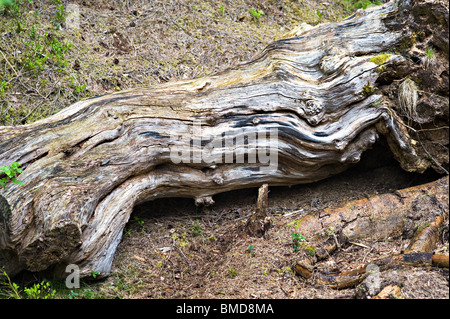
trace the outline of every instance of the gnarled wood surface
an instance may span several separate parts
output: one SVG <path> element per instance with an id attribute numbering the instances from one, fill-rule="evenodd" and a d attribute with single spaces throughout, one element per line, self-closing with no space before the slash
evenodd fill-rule
<path id="1" fill-rule="evenodd" d="M 93 270 L 104 276 L 109 273 L 116 248 L 121 239 L 122 231 L 135 205 L 159 197 L 192 197 L 200 204 L 212 203 L 211 195 L 231 190 L 263 185 L 287 185 L 317 181 L 343 171 L 358 161 L 362 153 L 374 144 L 381 133 L 386 137 L 391 149 L 405 170 L 422 172 L 431 166 L 445 171 L 449 157 L 437 157 L 441 150 L 425 148 L 426 140 L 410 137 L 420 132 L 413 125 L 419 121 L 406 122 L 396 98 L 399 84 L 406 75 L 424 71 L 424 65 L 417 65 L 409 58 L 418 29 L 425 30 L 421 40 L 440 42 L 435 48 L 435 55 L 445 63 L 436 69 L 434 89 L 420 98 L 428 115 L 421 125 L 445 122 L 448 117 L 448 103 L 442 96 L 448 95 L 448 12 L 447 3 L 439 1 L 399 1 L 361 11 L 341 22 L 319 25 L 305 32 L 291 33 L 291 37 L 272 43 L 252 60 L 214 75 L 198 79 L 124 91 L 81 101 L 46 119 L 28 125 L 15 127 L 0 127 L 0 166 L 14 161 L 22 163 L 24 171 L 19 177 L 24 186 L 9 183 L 0 193 L 0 262 L 11 275 L 25 269 L 32 271 L 54 269 L 55 274 L 64 275 L 65 264 L 78 264 L 82 276 L 89 276 Z M 212 136 L 231 140 L 264 133 L 277 132 L 276 143 L 267 139 L 263 142 L 231 145 L 235 160 L 228 164 L 224 162 L 231 149 L 226 145 L 211 149 Z M 251 150 L 257 152 L 269 150 L 277 153 L 275 169 L 262 161 L 241 163 L 235 158 Z M 174 148 L 182 152 L 192 151 L 189 163 L 173 161 Z M 448 144 L 448 136 L 437 128 L 441 140 Z M 207 161 L 205 155 L 218 155 L 216 162 Z M 202 124 L 200 131 L 193 124 Z M 446 67 L 447 78 L 441 74 Z"/>

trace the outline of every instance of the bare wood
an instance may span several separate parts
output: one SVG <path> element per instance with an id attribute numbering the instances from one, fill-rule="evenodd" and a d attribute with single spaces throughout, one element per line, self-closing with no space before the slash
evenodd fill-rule
<path id="1" fill-rule="evenodd" d="M 445 176 L 438 180 L 430 183 L 396 191 L 397 192 L 377 195 L 348 202 L 342 206 L 333 207 L 313 212 L 303 217 L 300 224 L 300 231 L 305 237 L 314 242 L 328 241 L 335 242 L 330 237 L 333 233 L 340 232 L 345 240 L 354 242 L 361 241 L 367 245 L 372 242 L 384 240 L 388 238 L 397 238 L 401 237 L 406 227 L 411 228 L 418 226 L 417 221 L 412 224 L 408 223 L 415 218 L 414 212 L 417 207 L 427 208 L 423 213 L 432 215 L 427 217 L 435 219 L 434 212 L 443 215 L 448 214 L 448 189 L 449 177 Z"/>
<path id="2" fill-rule="evenodd" d="M 268 202 L 268 184 L 263 184 L 258 190 L 257 207 L 255 213 L 251 215 L 246 224 L 246 228 L 247 232 L 250 236 L 259 237 L 263 236 L 270 227 L 271 225 L 271 219 L 267 216 Z"/>
<path id="3" fill-rule="evenodd" d="M 432 264 L 437 267 L 444 268 L 449 268 L 449 255 L 439 254 L 433 254 L 432 257 Z"/>
<path id="4" fill-rule="evenodd" d="M 268 184 L 264 184 L 258 189 L 257 207 L 256 209 L 257 213 L 264 215 L 264 216 L 267 215 L 268 203 L 268 193 L 269 191 Z"/>
<path id="5" fill-rule="evenodd" d="M 404 252 L 433 252 L 436 246 L 436 243 L 440 240 L 440 235 L 439 228 L 443 221 L 443 217 L 439 215 L 434 222 L 429 225 L 415 235 L 410 244 Z"/>
<path id="6" fill-rule="evenodd" d="M 134 205 L 161 197 L 191 197 L 199 204 L 213 204 L 212 195 L 226 191 L 263 185 L 286 185 L 313 182 L 343 171 L 358 162 L 361 156 L 381 135 L 385 136 L 394 155 L 405 170 L 422 172 L 428 168 L 446 165 L 448 157 L 436 155 L 426 143 L 413 139 L 408 128 L 396 111 L 397 82 L 420 69 L 401 53 L 404 41 L 423 28 L 423 14 L 430 16 L 431 38 L 440 40 L 437 55 L 448 69 L 448 6 L 437 0 L 432 3 L 428 1 L 400 1 L 362 11 L 341 22 L 321 25 L 272 43 L 251 61 L 239 64 L 220 73 L 202 78 L 119 92 L 79 102 L 51 117 L 28 125 L 15 127 L 0 127 L 0 165 L 16 162 L 23 163 L 24 172 L 19 178 L 25 185 L 8 184 L 0 193 L 0 262 L 11 275 L 21 270 L 40 271 L 49 269 L 63 277 L 66 264 L 79 264 L 82 276 L 89 276 L 95 270 L 100 278 L 109 274 L 114 254 Z M 191 152 L 192 157 L 203 152 L 211 156 L 208 140 L 200 140 L 192 122 L 202 123 L 202 136 L 224 136 L 236 139 L 246 134 L 258 134 L 273 130 L 278 133 L 277 146 L 268 143 L 247 145 L 233 149 L 234 157 L 251 155 L 248 150 L 260 151 L 275 149 L 278 155 L 275 169 L 268 172 L 264 170 L 268 163 L 212 162 L 205 160 L 175 163 L 171 155 L 174 149 Z M 448 116 L 445 112 L 445 101 L 435 94 L 423 98 L 435 107 L 421 123 L 435 123 Z M 213 150 L 223 160 L 228 150 L 224 145 Z M 380 60 L 374 59 L 388 51 L 393 53 Z"/>
<path id="7" fill-rule="evenodd" d="M 385 287 L 372 299 L 392 299 L 397 298 L 397 299 L 401 297 L 401 289 L 399 286 L 395 285 L 389 285 Z"/>
<path id="8" fill-rule="evenodd" d="M 382 194 L 346 203 L 343 207 L 332 207 L 313 213 L 302 218 L 300 231 L 308 240 L 308 247 L 317 247 L 315 256 L 304 253 L 294 262 L 294 269 L 297 274 L 307 279 L 313 278 L 318 283 L 337 289 L 342 289 L 354 287 L 363 281 L 368 276 L 367 267 L 373 264 L 384 270 L 397 266 L 432 267 L 448 267 L 448 255 L 434 254 L 439 236 L 439 227 L 444 220 L 443 215 L 448 216 L 448 176 L 437 181 L 397 191 L 396 194 Z M 405 252 L 395 254 L 369 261 L 363 266 L 354 270 L 333 274 L 325 274 L 318 272 L 314 272 L 314 263 L 334 253 L 338 247 L 333 236 L 337 231 L 340 235 L 340 241 L 351 243 L 356 239 L 372 242 L 401 237 L 405 231 L 405 227 L 417 228 L 415 225 L 410 225 L 408 219 L 417 217 L 410 213 L 418 206 L 434 218 L 435 211 L 440 213 L 428 227 L 418 230 Z M 423 220 L 427 220 L 430 216 L 423 215 Z M 417 225 L 424 221 L 418 220 Z M 359 244 L 365 248 L 369 246 Z"/>
<path id="9" fill-rule="evenodd" d="M 415 252 L 413 253 L 397 254 L 370 261 L 366 264 L 356 269 L 334 274 L 326 274 L 311 270 L 312 267 L 305 266 L 305 260 L 297 261 L 294 266 L 294 272 L 304 278 L 309 279 L 313 278 L 316 283 L 327 286 L 334 289 L 340 289 L 353 288 L 355 287 L 368 277 L 372 268 L 377 267 L 378 271 L 383 271 L 397 267 L 433 267 L 448 268 L 449 256 L 445 255 L 422 252 Z"/>

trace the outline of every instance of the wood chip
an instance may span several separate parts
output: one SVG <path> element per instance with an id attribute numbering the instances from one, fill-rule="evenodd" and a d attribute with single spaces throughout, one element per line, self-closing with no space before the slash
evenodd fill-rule
<path id="1" fill-rule="evenodd" d="M 144 262 L 146 261 L 146 259 L 142 257 L 135 255 L 133 257 L 138 260 Z"/>
<path id="2" fill-rule="evenodd" d="M 382 289 L 382 290 L 379 294 L 372 298 L 375 299 L 396 299 L 401 298 L 401 289 L 399 286 L 395 285 L 389 285 Z"/>

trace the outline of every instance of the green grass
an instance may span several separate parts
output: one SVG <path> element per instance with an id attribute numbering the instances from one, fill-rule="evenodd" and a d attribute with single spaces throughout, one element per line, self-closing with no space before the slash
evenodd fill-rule
<path id="1" fill-rule="evenodd" d="M 432 48 L 428 46 L 426 48 L 425 54 L 426 52 L 426 56 L 428 59 L 432 59 L 434 55 L 434 52 Z"/>
<path id="2" fill-rule="evenodd" d="M 250 7 L 250 12 L 253 17 L 258 21 L 259 21 L 260 17 L 265 13 L 261 10 L 256 10 L 256 9 L 252 7 L 251 9 Z"/>
<path id="3" fill-rule="evenodd" d="M 231 279 L 232 278 L 236 277 L 238 273 L 237 270 L 234 269 L 234 268 L 230 266 L 228 269 L 228 275 Z"/>
<path id="4" fill-rule="evenodd" d="M 197 220 L 192 224 L 191 231 L 191 235 L 194 237 L 202 236 L 203 235 L 203 231 L 198 220 Z"/>

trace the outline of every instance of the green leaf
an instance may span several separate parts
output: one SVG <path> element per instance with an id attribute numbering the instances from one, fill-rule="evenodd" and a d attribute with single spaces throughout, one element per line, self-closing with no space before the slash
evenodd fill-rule
<path id="1" fill-rule="evenodd" d="M 24 183 L 20 181 L 15 178 L 12 178 L 12 182 L 15 184 L 22 185 L 23 187 Z"/>
<path id="2" fill-rule="evenodd" d="M 13 5 L 13 0 L 0 0 L 0 9 L 5 6 L 9 5 Z"/>
<path id="3" fill-rule="evenodd" d="M 4 188 L 6 184 L 9 180 L 16 184 L 23 185 L 24 185 L 22 182 L 16 179 L 17 175 L 18 175 L 24 171 L 18 167 L 22 166 L 21 165 L 20 163 L 15 162 L 1 167 L 0 168 L 0 172 L 3 171 L 3 173 L 8 177 L 4 177 L 0 179 L 0 185 Z"/>

